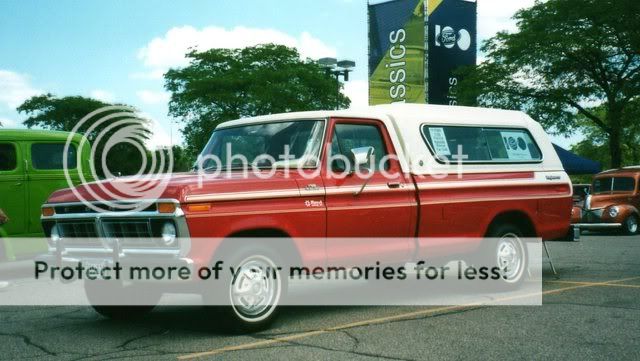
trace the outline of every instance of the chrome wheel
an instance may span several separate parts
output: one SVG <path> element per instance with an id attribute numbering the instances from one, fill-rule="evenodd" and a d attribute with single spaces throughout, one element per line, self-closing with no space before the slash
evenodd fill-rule
<path id="1" fill-rule="evenodd" d="M 229 289 L 231 305 L 237 316 L 248 322 L 258 322 L 267 318 L 273 313 L 279 301 L 282 289 L 281 277 L 278 274 L 275 263 L 270 259 L 264 256 L 250 256 L 239 263 L 239 268 L 232 280 Z"/>
<path id="2" fill-rule="evenodd" d="M 509 233 L 502 236 L 497 243 L 496 252 L 496 257 L 498 265 L 502 271 L 506 282 L 514 283 L 519 281 L 524 269 L 524 251 L 522 243 L 517 235 L 513 233 Z"/>

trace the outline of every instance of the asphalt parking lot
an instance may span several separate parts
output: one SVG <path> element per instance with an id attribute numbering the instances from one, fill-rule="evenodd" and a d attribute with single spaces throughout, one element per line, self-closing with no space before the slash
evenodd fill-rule
<path id="1" fill-rule="evenodd" d="M 164 359 L 201 359 L 260 360 L 293 359 L 318 360 L 346 359 L 355 360 L 378 359 L 401 360 L 450 359 L 594 359 L 639 360 L 640 353 L 640 236 L 633 237 L 589 234 L 578 243 L 550 243 L 549 248 L 560 277 L 555 278 L 548 266 L 543 269 L 543 306 L 498 306 L 476 307 L 451 306 L 417 307 L 293 307 L 286 309 L 270 330 L 250 335 L 228 335 L 216 328 L 215 319 L 204 317 L 201 307 L 174 307 L 160 308 L 141 320 L 133 322 L 117 322 L 104 319 L 85 307 L 0 307 L 0 359 L 30 359 L 97 360 L 129 358 L 153 360 Z"/>

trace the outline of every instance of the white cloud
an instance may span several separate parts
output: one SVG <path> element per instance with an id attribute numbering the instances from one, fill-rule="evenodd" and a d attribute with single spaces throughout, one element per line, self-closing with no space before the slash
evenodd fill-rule
<path id="1" fill-rule="evenodd" d="M 14 109 L 20 105 L 26 100 L 31 97 L 42 93 L 42 91 L 33 87 L 30 83 L 29 77 L 25 75 L 10 71 L 4 70 L 0 70 L 0 104 L 12 109 Z"/>
<path id="2" fill-rule="evenodd" d="M 116 100 L 114 94 L 108 91 L 99 89 L 94 89 L 96 90 L 91 91 L 90 96 L 95 99 L 108 103 L 112 103 Z"/>
<path id="3" fill-rule="evenodd" d="M 515 13 L 521 9 L 530 7 L 534 5 L 535 0 L 478 0 L 478 33 L 477 37 L 479 44 L 492 37 L 499 31 L 504 31 L 513 32 L 517 30 L 516 22 L 512 18 Z M 477 62 L 478 64 L 486 60 L 485 55 L 479 51 Z"/>
<path id="4" fill-rule="evenodd" d="M 0 118 L 0 123 L 2 127 L 7 128 L 14 128 L 18 126 L 18 122 L 15 121 L 11 119 L 5 118 Z"/>
<path id="5" fill-rule="evenodd" d="M 162 91 L 145 90 L 141 90 L 136 93 L 142 102 L 146 104 L 152 104 L 167 103 L 170 98 L 170 93 Z"/>
<path id="6" fill-rule="evenodd" d="M 191 26 L 173 27 L 163 36 L 155 38 L 138 51 L 138 57 L 150 71 L 146 73 L 136 73 L 131 76 L 135 78 L 160 78 L 165 71 L 172 67 L 186 66 L 189 62 L 184 56 L 191 47 L 202 51 L 214 48 L 240 48 L 267 43 L 279 44 L 297 48 L 303 58 L 309 57 L 315 59 L 323 57 L 331 57 L 336 56 L 336 50 L 307 32 L 302 33 L 296 37 L 274 29 L 264 29 L 243 27 L 239 26 L 232 29 L 228 29 L 213 26 L 197 29 Z"/>
<path id="7" fill-rule="evenodd" d="M 523 8 L 527 8 L 533 6 L 536 0 L 478 0 L 478 16 L 501 17 L 511 17 L 517 11 Z"/>
<path id="8" fill-rule="evenodd" d="M 478 0 L 478 41 L 485 40 L 494 35 L 499 31 L 505 30 L 510 31 L 516 30 L 516 24 L 511 18 L 517 11 L 523 8 L 527 8 L 533 6 L 535 0 Z"/>
<path id="9" fill-rule="evenodd" d="M 355 108 L 364 107 L 368 106 L 368 81 L 364 80 L 352 80 L 345 83 L 343 88 L 342 93 L 351 99 L 351 108 Z"/>
<path id="10" fill-rule="evenodd" d="M 147 113 L 142 112 L 137 115 L 149 121 L 149 128 L 152 133 L 150 138 L 145 142 L 149 149 L 156 149 L 172 145 L 172 141 L 171 136 L 162 125 L 159 121 Z"/>

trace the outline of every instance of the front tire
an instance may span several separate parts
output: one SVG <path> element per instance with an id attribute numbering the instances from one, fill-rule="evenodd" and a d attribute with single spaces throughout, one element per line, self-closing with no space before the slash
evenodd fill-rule
<path id="1" fill-rule="evenodd" d="M 208 305 L 220 305 L 211 308 L 225 329 L 235 333 L 247 333 L 256 332 L 268 328 L 277 317 L 280 309 L 279 305 L 287 291 L 287 279 L 277 267 L 282 265 L 277 254 L 271 250 L 260 246 L 256 246 L 236 252 L 225 260 L 225 264 L 229 263 L 234 269 L 234 275 L 226 271 L 223 279 L 222 287 L 208 291 L 204 296 Z"/>
<path id="2" fill-rule="evenodd" d="M 120 282 L 108 281 L 87 281 L 84 286 L 86 295 L 93 309 L 101 315 L 107 318 L 117 320 L 124 320 L 139 319 L 153 310 L 163 294 L 157 290 L 141 285 L 135 285 L 124 287 Z M 128 302 L 135 303 L 135 305 L 127 305 Z"/>
<path id="3" fill-rule="evenodd" d="M 638 216 L 632 214 L 627 217 L 624 221 L 622 225 L 623 227 L 623 232 L 628 235 L 633 235 L 637 234 L 639 229 L 639 225 Z"/>

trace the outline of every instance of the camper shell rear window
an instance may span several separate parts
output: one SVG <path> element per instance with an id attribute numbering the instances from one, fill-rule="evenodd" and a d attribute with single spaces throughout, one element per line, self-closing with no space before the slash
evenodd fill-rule
<path id="1" fill-rule="evenodd" d="M 438 161 L 446 160 L 457 163 L 460 159 L 463 163 L 525 163 L 540 162 L 542 158 L 541 151 L 528 130 L 519 128 L 505 128 L 470 126 L 448 126 L 424 124 L 421 128 L 423 138 L 432 153 Z"/>

